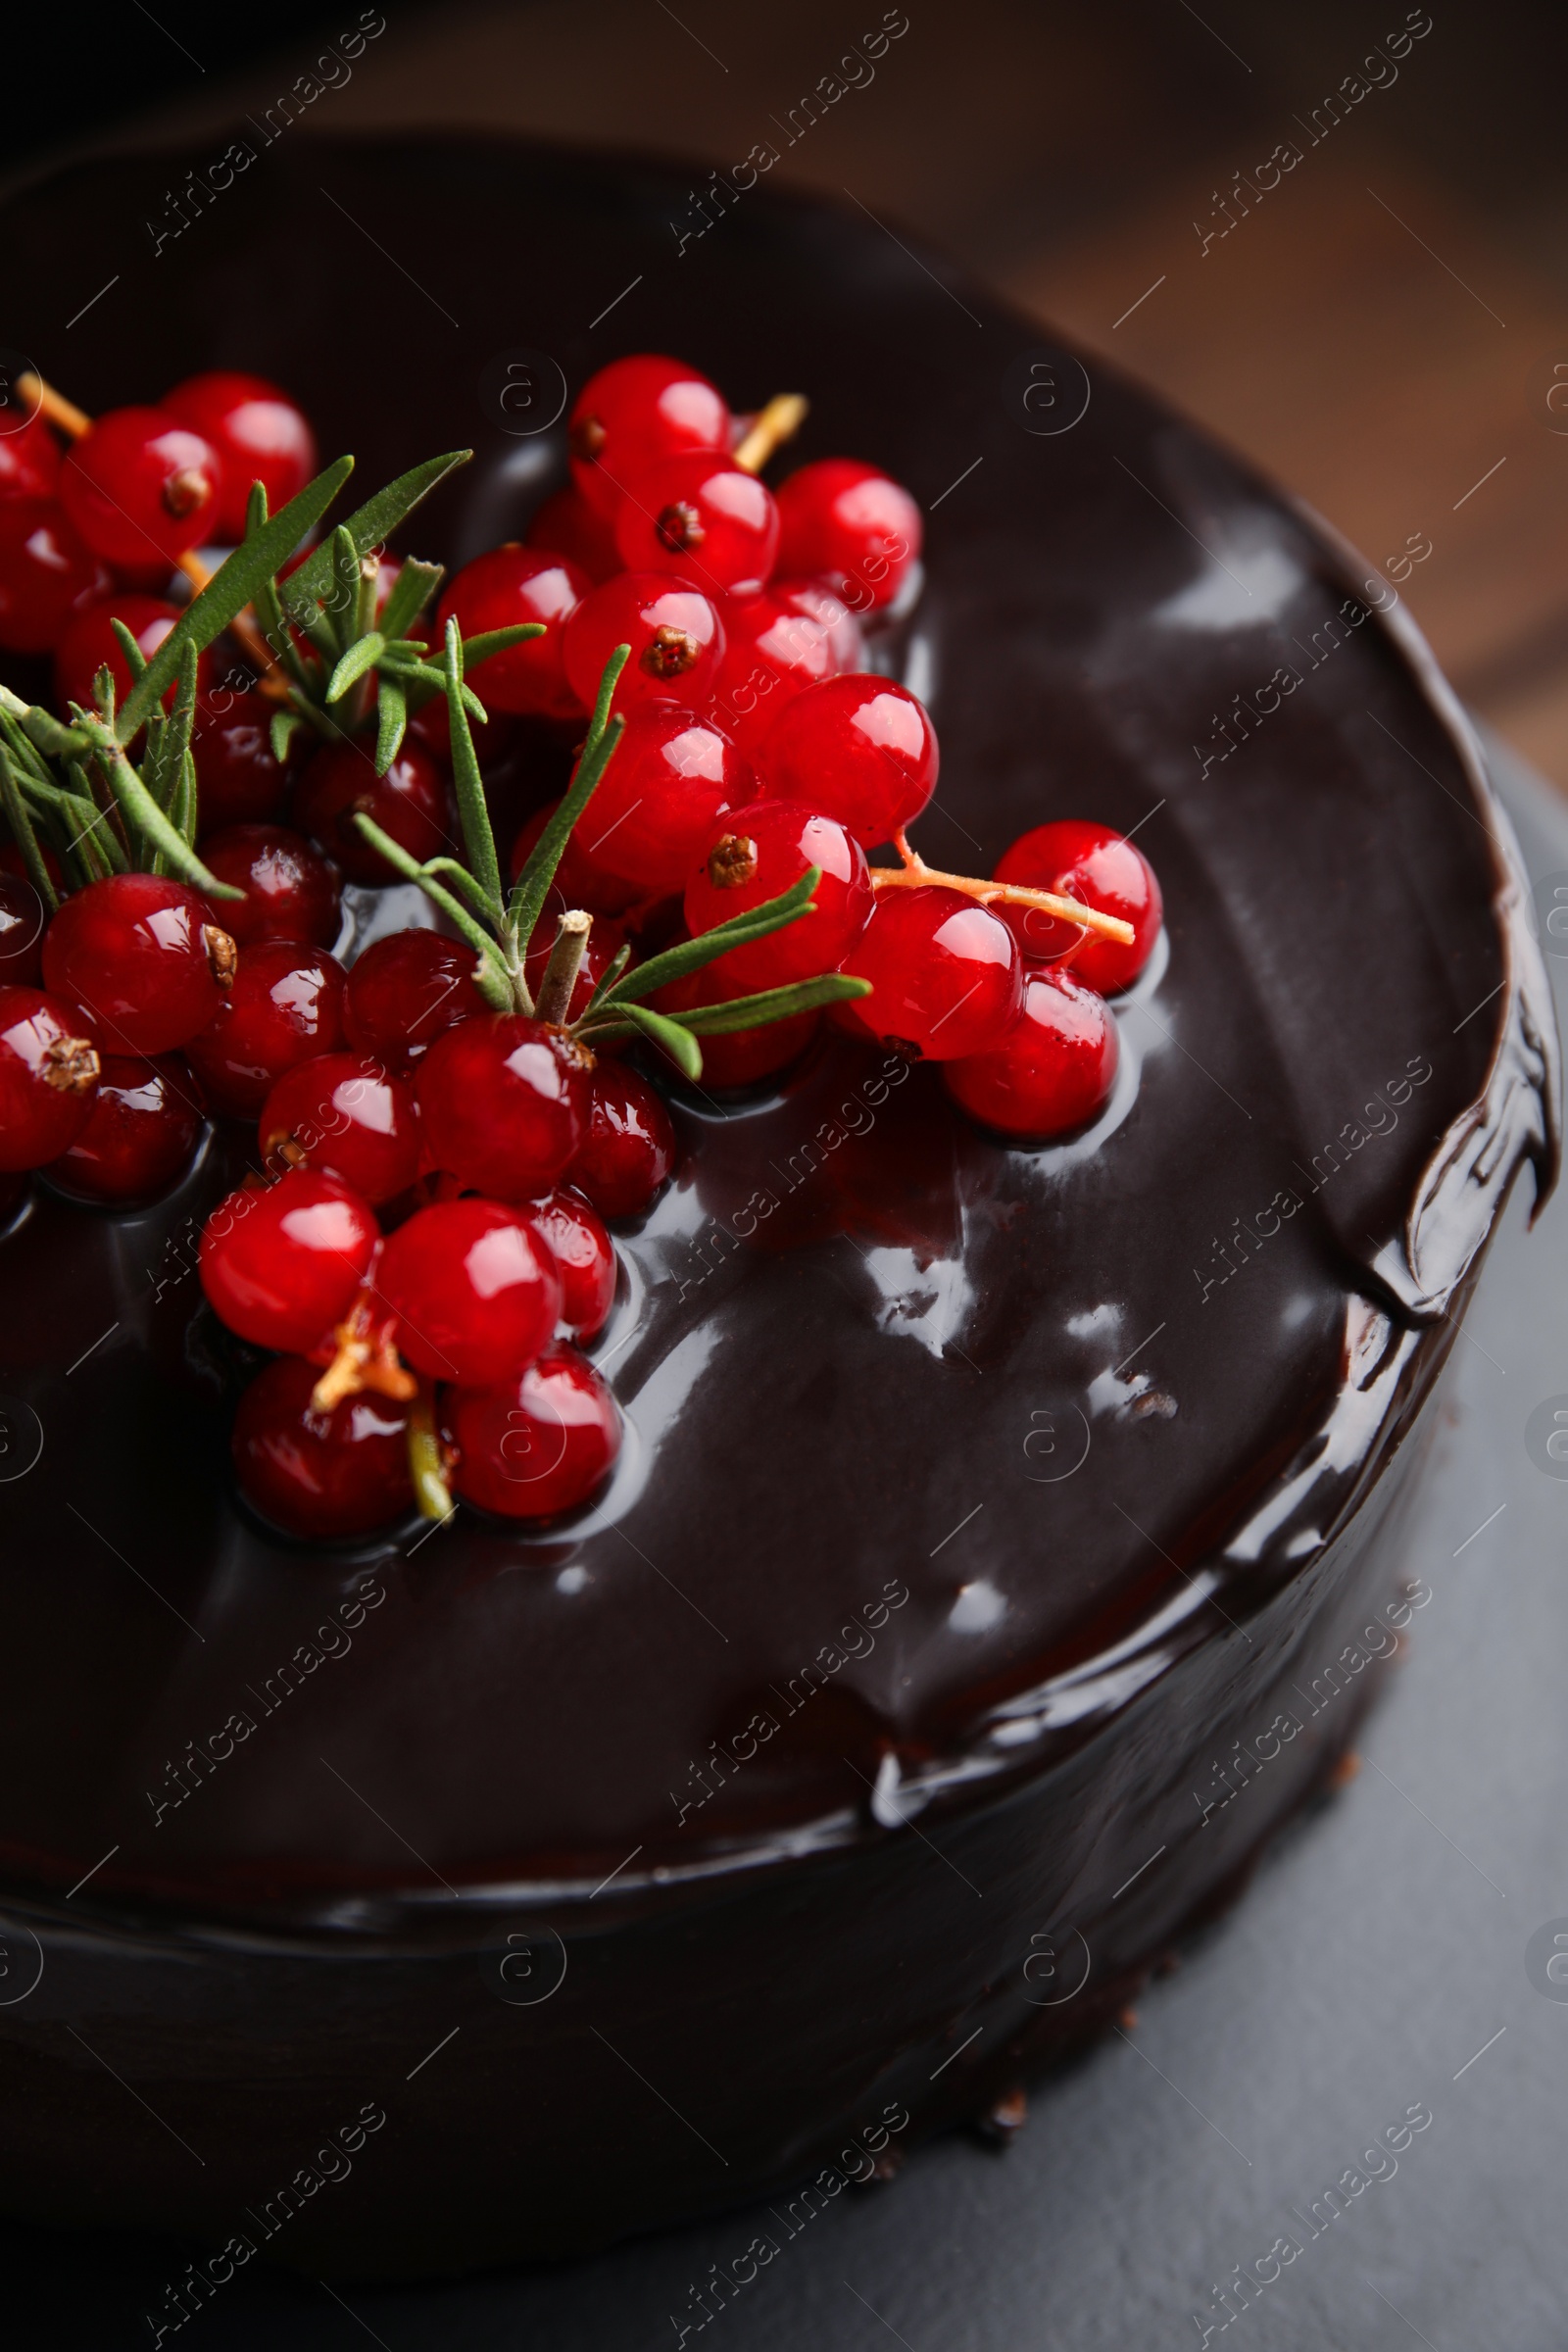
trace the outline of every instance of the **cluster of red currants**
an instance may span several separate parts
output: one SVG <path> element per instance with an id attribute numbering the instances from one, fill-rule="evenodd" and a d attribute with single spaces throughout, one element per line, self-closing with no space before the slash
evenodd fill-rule
<path id="1" fill-rule="evenodd" d="M 861 619 L 894 605 L 919 556 L 922 520 L 910 494 L 870 466 L 838 458 L 802 466 L 775 494 L 747 467 L 752 432 L 706 378 L 674 360 L 646 354 L 613 362 L 586 383 L 570 416 L 572 485 L 539 510 L 525 545 L 493 549 L 457 574 L 442 604 L 467 634 L 532 619 L 544 634 L 477 665 L 473 677 L 489 708 L 556 716 L 586 709 L 612 647 L 632 647 L 615 698 L 626 731 L 558 877 L 568 902 L 613 918 L 637 901 L 682 894 L 686 928 L 696 936 L 820 870 L 811 917 L 725 955 L 653 1000 L 673 1014 L 840 969 L 872 983 L 873 996 L 831 1008 L 829 1019 L 943 1066 L 951 1093 L 976 1118 L 1009 1135 L 1039 1141 L 1085 1123 L 1111 1092 L 1118 1035 L 1103 1001 L 1142 970 L 1161 927 L 1159 886 L 1142 852 L 1106 827 L 1072 820 L 1036 828 L 1013 845 L 986 882 L 937 872 L 921 863 L 903 838 L 936 789 L 939 744 L 926 710 L 904 686 L 861 667 Z M 706 1081 L 722 1088 L 756 1081 L 797 1059 L 823 1016 L 814 1012 L 706 1041 Z M 1112 923 L 1094 930 L 1041 902 L 1070 898 Z M 901 865 L 869 865 L 866 851 L 895 843 Z M 546 821 L 541 813 L 518 839 L 519 860 Z"/>
<path id="2" fill-rule="evenodd" d="M 35 408 L 16 429 L 0 433 L 0 650 L 54 657 L 64 698 L 87 703 L 99 662 L 107 661 L 129 682 L 110 621 L 118 613 L 149 656 L 177 619 L 177 608 L 162 598 L 176 564 L 208 541 L 233 545 L 243 536 L 250 485 L 261 479 L 274 513 L 316 472 L 316 444 L 309 422 L 298 407 L 266 379 L 234 371 L 212 371 L 191 377 L 171 390 L 160 405 L 118 408 L 91 421 L 60 403 L 76 434 L 64 450 L 46 413 Z"/>
<path id="3" fill-rule="evenodd" d="M 846 1031 L 938 1062 L 956 1102 L 1005 1136 L 1042 1141 L 1093 1118 L 1114 1084 L 1118 1030 L 1103 1002 L 1142 970 L 1161 926 L 1159 887 L 1138 847 L 1102 826 L 1068 820 L 1033 829 L 980 881 L 928 868 L 905 838 L 937 785 L 937 736 L 917 698 L 862 664 L 862 625 L 914 590 L 922 524 L 910 495 L 872 466 L 842 459 L 804 465 L 773 494 L 758 474 L 798 401 L 736 419 L 713 384 L 672 359 L 617 360 L 586 383 L 570 417 L 571 484 L 538 510 L 526 543 L 490 550 L 450 581 L 432 635 L 535 629 L 471 665 L 486 710 L 575 739 L 614 657 L 617 741 L 555 873 L 555 903 L 598 918 L 548 1017 L 498 1009 L 472 947 L 423 927 L 380 937 L 347 969 L 337 959 L 341 878 L 375 884 L 394 874 L 356 817 L 417 864 L 454 849 L 449 701 L 426 704 L 379 777 L 366 703 L 295 771 L 274 672 L 201 709 L 195 726 L 201 870 L 241 895 L 219 900 L 164 872 L 114 872 L 67 893 L 49 921 L 15 844 L 0 848 L 0 1176 L 37 1168 L 68 1198 L 117 1207 L 150 1201 L 190 1164 L 208 1112 L 258 1124 L 258 1173 L 212 1212 L 200 1249 L 206 1296 L 234 1334 L 274 1355 L 243 1396 L 232 1441 L 241 1487 L 268 1520 L 307 1539 L 358 1535 L 457 1494 L 505 1518 L 547 1518 L 588 1498 L 616 1458 L 616 1406 L 580 1347 L 604 1325 L 616 1284 L 608 1219 L 643 1212 L 673 1167 L 675 1136 L 661 1095 L 608 1044 L 591 1051 L 570 1027 L 629 956 L 698 938 L 818 874 L 809 911 L 666 982 L 649 1004 L 674 1019 L 843 971 L 871 988 L 827 1009 Z M 309 421 L 261 378 L 212 374 L 176 388 L 163 408 L 64 420 L 76 439 L 64 457 L 43 417 L 0 441 L 0 647 L 54 655 L 61 707 L 89 705 L 100 663 L 131 688 L 118 618 L 149 658 L 178 613 L 149 594 L 208 537 L 242 537 L 252 478 L 276 508 L 299 490 L 315 460 Z M 802 1055 L 823 1014 L 788 1004 L 763 1024 L 703 1036 L 705 1083 L 726 1090 L 769 1077 Z M 556 941 L 547 918 L 517 955 L 519 1004 L 537 1000 Z M 524 823 L 512 858 L 521 871 L 556 805 Z"/>

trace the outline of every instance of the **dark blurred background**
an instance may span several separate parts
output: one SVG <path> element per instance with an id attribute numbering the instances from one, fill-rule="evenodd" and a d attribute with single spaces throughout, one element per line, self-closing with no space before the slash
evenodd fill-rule
<path id="1" fill-rule="evenodd" d="M 367 31 L 361 53 L 306 110 L 290 138 L 461 123 L 691 156 L 696 183 L 769 138 L 784 151 L 772 175 L 913 228 L 1014 300 L 1132 368 L 1242 446 L 1402 578 L 1404 592 L 1461 691 L 1568 790 L 1568 158 L 1563 122 L 1568 17 L 1559 0 L 1432 0 L 1431 10 L 1321 0 L 1310 10 L 1231 0 L 1135 0 L 1073 8 L 1024 0 L 797 0 L 776 9 L 694 0 L 576 0 L 576 5 L 456 5 L 220 12 L 190 0 L 124 0 L 74 24 L 63 59 L 60 20 L 35 7 L 7 24 L 9 185 L 107 146 L 170 144 L 204 163 L 214 129 L 270 105 L 345 34 Z M 853 42 L 905 20 L 874 71 L 791 146 L 779 126 Z M 367 329 L 397 280 L 370 255 L 363 292 Z M 1288 141 L 1300 157 L 1269 191 L 1269 158 Z M 410 205 L 440 214 L 440 186 L 410 184 Z M 288 242 L 311 222 L 279 222 L 277 269 L 286 277 Z M 452 235 L 483 241 L 484 221 L 453 220 Z M 396 254 L 396 221 L 376 232 Z"/>

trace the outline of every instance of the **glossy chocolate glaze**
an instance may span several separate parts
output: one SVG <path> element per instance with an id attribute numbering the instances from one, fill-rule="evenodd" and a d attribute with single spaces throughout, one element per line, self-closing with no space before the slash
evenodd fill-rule
<path id="1" fill-rule="evenodd" d="M 1429 1321 L 1477 1249 L 1520 1152 L 1544 1147 L 1538 968 L 1517 922 L 1504 929 L 1497 823 L 1459 721 L 1362 598 L 1395 599 L 1211 443 L 1096 366 L 1088 415 L 1055 438 L 1022 430 L 998 381 L 1031 332 L 992 307 L 967 318 L 875 234 L 760 196 L 591 342 L 579 318 L 601 254 L 638 254 L 667 178 L 491 154 L 446 168 L 485 174 L 487 213 L 537 219 L 519 318 L 575 383 L 589 363 L 653 339 L 691 354 L 744 403 L 800 382 L 816 403 L 799 453 L 871 452 L 928 502 L 974 454 L 986 462 L 932 516 L 925 586 L 897 653 L 939 723 L 944 778 L 919 839 L 933 860 L 984 870 L 1025 825 L 1075 812 L 1136 828 L 1163 882 L 1170 949 L 1121 1010 L 1125 1078 L 1094 1133 L 1042 1152 L 1004 1149 L 949 1107 L 936 1077 L 833 1039 L 762 1103 L 684 1103 L 679 1180 L 623 1244 L 625 1295 L 598 1348 L 630 1424 L 622 1466 L 599 1506 L 542 1534 L 462 1522 L 328 1556 L 270 1540 L 233 1504 L 222 1461 L 232 1364 L 190 1274 L 189 1226 L 220 1180 L 219 1155 L 153 1212 L 105 1218 L 40 1196 L 4 1247 L 6 1390 L 33 1407 L 46 1435 L 39 1469 L 4 1489 L 0 1843 L 18 1882 L 68 1884 L 117 1840 L 93 1895 L 308 1912 L 352 1890 L 422 1903 L 452 1882 L 597 1881 L 638 1844 L 643 1867 L 695 1864 L 785 1835 L 861 1836 L 867 1778 L 950 1781 L 1043 1755 L 1215 1627 L 1310 1556 L 1301 1529 L 1326 1527 L 1377 1463 L 1386 1429 L 1364 1412 L 1302 1506 L 1277 1516 L 1278 1480 L 1342 1407 L 1347 1325 L 1365 1297 Z M 307 255 L 289 318 L 248 299 L 220 332 L 187 316 L 176 365 L 248 355 L 288 381 L 370 483 L 424 449 L 476 438 L 475 466 L 408 539 L 451 560 L 515 526 L 519 456 L 529 504 L 559 475 L 560 434 L 513 442 L 488 424 L 456 368 L 364 404 L 311 329 L 327 269 Z M 264 1714 L 267 1683 L 368 1569 L 387 1597 L 286 1709 L 299 1731 Z M 58 373 L 45 307 L 77 195 L 26 204 L 18 324 Z M 242 273 L 267 221 L 244 190 L 190 236 L 181 303 L 214 265 Z M 115 395 L 154 390 L 157 270 L 113 353 Z M 183 1802 L 165 1769 L 235 1714 L 258 1727 Z M 831 1669 L 841 1628 L 892 1587 L 909 1593 L 859 1656 Z M 781 1726 L 746 1765 L 701 1769 L 761 1711 Z M 792 1679 L 816 1660 L 833 1693 L 788 1712 Z M 1468 1135 L 1487 1146 L 1489 1181 L 1449 1173 Z M 112 390 L 104 353 L 72 391 L 94 403 Z M 483 314 L 477 271 L 454 307 Z"/>
<path id="2" fill-rule="evenodd" d="M 219 1139 L 176 1197 L 138 1216 L 98 1216 L 39 1194 L 0 1249 L 6 1392 L 37 1414 L 43 1458 L 0 1489 L 0 1846 L 9 1905 L 50 1951 L 48 2002 L 0 2015 L 13 2115 L 0 2161 L 12 2203 L 214 2229 L 318 2115 L 322 2077 L 387 2082 L 444 1999 L 488 2034 L 486 2088 L 424 2081 L 418 2149 L 274 2249 L 279 2259 L 381 2272 L 566 2247 L 794 2177 L 845 2126 L 897 2092 L 919 2124 L 969 2111 L 1027 2050 L 1060 2049 L 1106 2013 L 1176 1929 L 1218 1899 L 1349 1737 L 1351 1709 L 1298 1744 L 1238 1818 L 1201 1836 L 1192 1788 L 1395 1585 L 1391 1511 L 1420 1453 L 1421 1415 L 1501 1197 L 1524 1156 L 1552 1173 L 1556 1040 L 1505 834 L 1468 730 L 1385 582 L 1227 453 L 1096 363 L 1082 419 L 1055 436 L 1027 431 L 1003 373 L 1048 352 L 1036 329 L 967 289 L 958 304 L 873 228 L 759 191 L 676 258 L 686 180 L 667 170 L 483 142 L 348 148 L 277 151 L 134 282 L 110 338 L 71 359 L 74 398 L 106 405 L 200 365 L 246 364 L 286 381 L 371 484 L 432 449 L 473 439 L 479 456 L 405 536 L 452 563 L 511 534 L 560 475 L 560 436 L 506 437 L 470 389 L 492 353 L 524 341 L 577 381 L 619 349 L 678 349 L 746 406 L 799 384 L 814 401 L 799 455 L 867 454 L 906 481 L 932 510 L 923 594 L 881 652 L 934 710 L 944 777 L 917 838 L 933 861 L 982 872 L 1025 826 L 1075 813 L 1137 830 L 1164 888 L 1169 945 L 1121 1008 L 1124 1080 L 1092 1132 L 1043 1152 L 1007 1150 L 950 1108 L 938 1078 L 830 1035 L 765 1101 L 680 1100 L 683 1166 L 650 1217 L 622 1232 L 623 1296 L 596 1350 L 628 1418 L 625 1457 L 603 1500 L 571 1522 L 530 1534 L 474 1520 L 315 1555 L 270 1538 L 233 1502 L 223 1452 L 237 1358 L 199 1302 L 190 1242 L 231 1160 Z M 392 389 L 344 369 L 325 331 L 366 253 L 299 244 L 287 303 L 269 301 L 278 222 L 339 172 L 375 214 L 424 167 L 445 217 L 486 220 L 485 254 L 409 220 L 398 257 L 449 309 Z M 89 222 L 150 211 L 172 167 L 159 158 L 83 169 L 14 207 L 16 338 L 58 373 L 57 292 Z M 218 2168 L 198 2182 L 153 2155 L 85 2157 L 104 2118 L 60 2021 L 112 2010 L 122 2073 L 157 2085 Z M 535 2012 L 484 2000 L 471 1956 L 496 1913 L 558 1920 L 576 1958 L 560 1999 Z M 659 2114 L 594 2122 L 615 2072 L 591 2035 L 682 2069 L 728 2152 L 722 2176 Z M 1060 2014 L 1037 2008 L 1020 1975 L 1031 1923 L 1089 1935 L 1094 1997 Z M 506 2118 L 513 2093 L 554 2118 L 543 2170 Z M 933 2091 L 929 2068 L 973 2017 L 992 2032 Z M 1123 1903 L 1117 1886 L 1163 1836 L 1169 1858 Z M 917 1815 L 956 1860 L 951 1876 L 899 1824 Z M 526 2211 L 485 2170 L 503 2157 L 528 2177 Z M 599 328 L 586 323 L 640 270 L 645 283 Z M 802 1965 L 799 2001 L 775 1986 L 781 1950 Z"/>

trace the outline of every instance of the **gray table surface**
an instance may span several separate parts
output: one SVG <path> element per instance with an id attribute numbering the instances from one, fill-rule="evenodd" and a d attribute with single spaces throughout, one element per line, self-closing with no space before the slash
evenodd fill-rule
<path id="1" fill-rule="evenodd" d="M 1145 1996 L 1132 2040 L 1110 2040 L 1034 2099 L 1029 2127 L 1005 2154 L 955 2136 L 917 2152 L 895 2184 L 836 2202 L 689 2344 L 726 2351 L 1075 2352 L 1244 2344 L 1253 2352 L 1406 2352 L 1419 2341 L 1435 2352 L 1559 2352 L 1568 2338 L 1568 1988 L 1545 1974 L 1555 1931 L 1568 1939 L 1568 1718 L 1560 1695 L 1568 1636 L 1568 1470 L 1544 1452 L 1554 1401 L 1568 1410 L 1568 1198 L 1528 1234 L 1529 1177 L 1518 1186 L 1446 1382 L 1434 1470 L 1423 1492 L 1409 1566 L 1431 1589 L 1350 1788 L 1283 1841 L 1239 1910 Z M 391 2352 L 511 2352 L 523 2346 L 612 2352 L 675 2345 L 692 2284 L 744 2250 L 757 2226 L 744 2211 L 548 2273 L 496 2275 L 417 2290 L 344 2290 L 246 2270 L 181 2337 L 193 2346 L 336 2352 L 371 2337 Z M 16 2340 L 99 2352 L 152 2341 L 142 2316 L 183 2262 L 167 2243 L 0 2228 L 0 2257 Z M 1539 897 L 1568 880 L 1568 810 L 1497 744 L 1490 746 Z M 1364 2149 L 1416 2106 L 1432 2116 L 1383 2179 L 1365 2180 Z M 1231 2319 L 1214 2294 L 1237 2264 L 1280 2273 Z M 1332 2217 L 1322 2198 L 1354 2166 L 1364 2183 Z M 1568 1029 L 1568 936 L 1550 963 Z M 1282 2236 L 1300 2248 L 1283 2267 L 1268 2255 Z"/>

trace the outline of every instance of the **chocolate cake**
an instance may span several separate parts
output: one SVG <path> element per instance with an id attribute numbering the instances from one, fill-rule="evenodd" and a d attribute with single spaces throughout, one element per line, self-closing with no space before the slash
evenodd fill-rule
<path id="1" fill-rule="evenodd" d="M 574 385 L 618 350 L 678 349 L 748 402 L 808 388 L 802 456 L 847 448 L 888 466 L 931 510 L 923 584 L 874 653 L 932 707 L 944 774 L 920 840 L 931 862 L 982 873 L 1025 827 L 1089 811 L 1140 839 L 1163 883 L 1167 945 L 1117 1007 L 1122 1075 L 1088 1131 L 1045 1149 L 1008 1148 L 963 1117 L 930 1069 L 833 1030 L 774 1088 L 730 1102 L 671 1083 L 681 1166 L 649 1216 L 617 1229 L 622 1293 L 592 1353 L 625 1414 L 626 1446 L 600 1500 L 537 1532 L 459 1517 L 342 1546 L 288 1544 L 236 1501 L 227 1463 L 233 1365 L 194 1274 L 195 1235 L 238 1167 L 216 1126 L 180 1188 L 148 1210 L 91 1214 L 37 1186 L 0 1242 L 5 1458 L 0 1494 L 0 2201 L 38 2220 L 171 2228 L 221 2247 L 152 2317 L 167 2332 L 252 2256 L 332 2276 L 394 2277 L 566 2252 L 763 2192 L 824 2200 L 1103 2028 L 1177 1937 L 1230 1899 L 1276 1829 L 1334 1775 L 1387 1656 L 1425 1599 L 1399 1544 L 1442 1369 L 1519 1163 L 1555 1173 L 1555 1031 L 1510 839 L 1471 730 L 1388 579 L 1186 420 L 860 220 L 756 188 L 692 239 L 687 175 L 664 167 L 470 139 L 278 148 L 152 258 L 135 243 L 186 160 L 153 156 L 80 167 L 11 205 L 11 339 L 49 350 L 84 250 L 125 271 L 71 387 L 89 409 L 182 368 L 240 364 L 285 378 L 368 482 L 464 440 L 478 456 L 410 525 L 411 551 L 454 564 L 510 535 L 564 477 L 564 426 L 517 437 L 487 404 L 487 364 L 524 345 Z M 343 333 L 346 286 L 377 302 L 394 278 L 349 224 L 278 261 L 278 233 L 341 180 L 413 280 L 400 355 L 383 368 Z"/>

